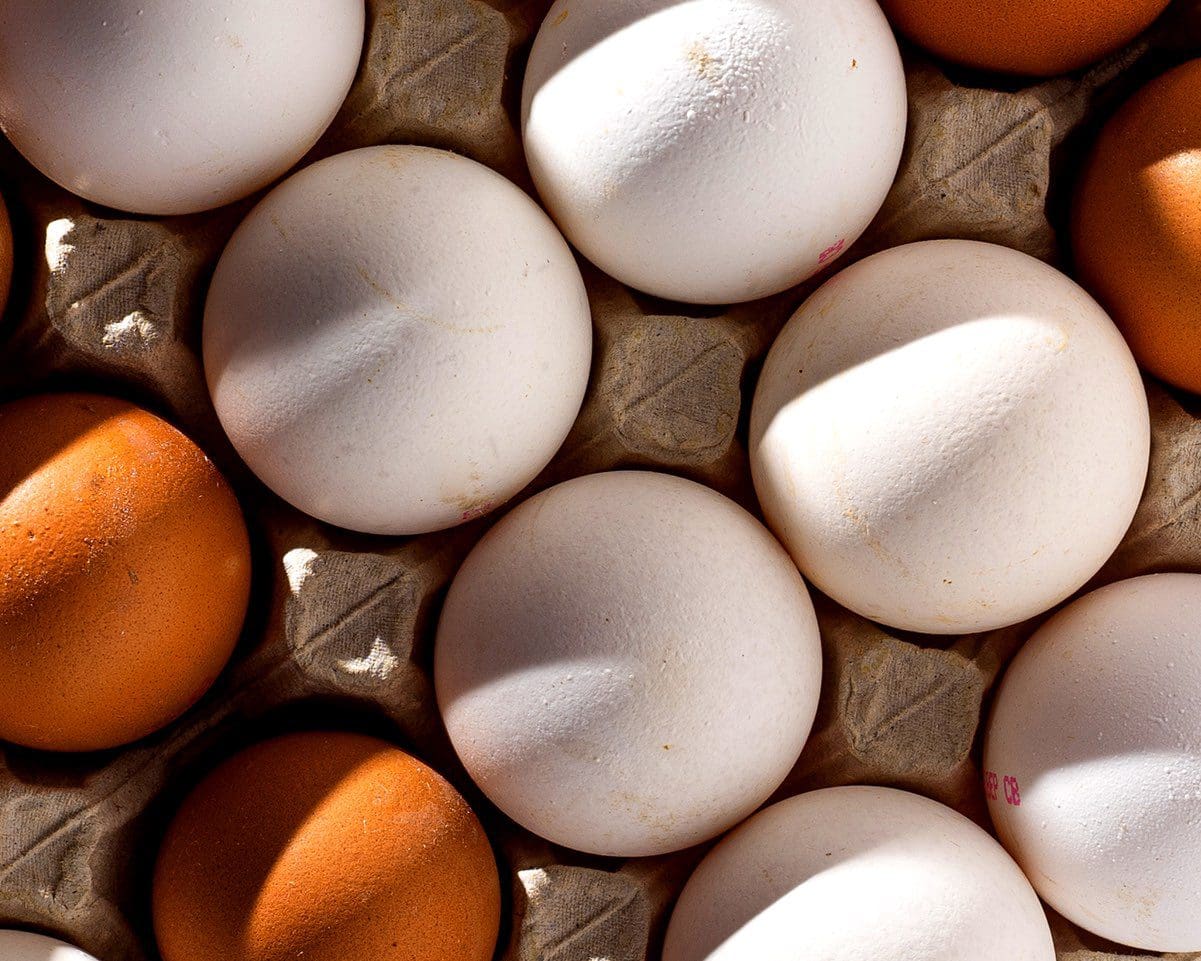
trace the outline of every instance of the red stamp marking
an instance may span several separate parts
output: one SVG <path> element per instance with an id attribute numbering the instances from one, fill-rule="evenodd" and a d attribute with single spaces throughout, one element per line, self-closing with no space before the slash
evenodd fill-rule
<path id="1" fill-rule="evenodd" d="M 843 250 L 845 246 L 845 238 L 842 238 L 832 245 L 823 250 L 819 256 L 818 261 L 819 265 L 824 265 L 832 258 Z"/>
<path id="2" fill-rule="evenodd" d="M 1003 795 L 1005 803 L 1012 806 L 1021 806 L 1021 796 L 1019 784 L 1017 778 L 1007 775 L 1002 778 L 996 772 L 986 771 L 984 775 L 984 787 L 986 796 L 989 801 L 997 801 Z"/>

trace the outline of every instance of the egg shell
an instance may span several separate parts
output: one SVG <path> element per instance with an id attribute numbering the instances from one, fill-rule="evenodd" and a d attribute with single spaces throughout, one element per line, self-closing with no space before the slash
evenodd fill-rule
<path id="1" fill-rule="evenodd" d="M 97 961 L 94 957 L 59 940 L 30 932 L 11 930 L 0 930 L 0 957 L 5 961 Z"/>
<path id="2" fill-rule="evenodd" d="M 13 239 L 7 209 L 2 198 L 0 198 L 0 316 L 5 311 L 10 290 L 13 267 Z"/>
<path id="3" fill-rule="evenodd" d="M 152 882 L 154 926 L 164 961 L 337 961 L 391 958 L 406 961 L 490 961 L 499 929 L 500 891 L 494 856 L 483 829 L 463 798 L 437 772 L 385 741 L 359 734 L 308 732 L 287 735 L 255 745 L 225 762 L 189 795 L 167 832 Z"/>
<path id="4" fill-rule="evenodd" d="M 1033 635 L 1007 670 L 987 731 L 985 753 L 987 802 L 1000 838 L 1024 869 L 1043 898 L 1068 919 L 1099 936 L 1150 952 L 1201 952 L 1201 916 L 1196 895 L 1201 888 L 1201 686 L 1201 575 L 1163 574 L 1130 579 L 1102 588 L 1066 607 Z"/>
<path id="5" fill-rule="evenodd" d="M 588 258 L 620 281 L 649 293 L 687 302 L 724 303 L 759 298 L 797 284 L 837 258 L 859 236 L 878 211 L 895 177 L 903 145 L 907 114 L 905 78 L 893 35 L 874 0 L 559 0 L 550 9 L 532 48 L 523 88 L 522 123 L 526 157 L 541 197 L 570 241 Z"/>
<path id="6" fill-rule="evenodd" d="M 668 928 L 662 961 L 875 961 L 895 959 L 1054 961 L 1056 956 L 1045 914 L 1029 882 L 997 842 L 971 821 L 943 805 L 914 794 L 878 787 L 842 787 L 817 791 L 785 800 L 757 814 L 720 843 L 701 863 L 680 896 Z"/>
<path id="7" fill-rule="evenodd" d="M 715 836 L 760 806 L 792 768 L 812 726 L 820 687 L 821 653 L 816 619 L 805 586 L 783 550 L 762 526 L 733 502 L 691 481 L 651 472 L 612 472 L 577 478 L 538 494 L 506 516 L 471 553 L 452 584 L 439 624 L 435 649 L 435 689 L 447 730 L 468 771 L 493 802 L 522 826 L 558 844 L 600 855 L 642 856 L 680 849 Z"/>
<path id="8" fill-rule="evenodd" d="M 1074 255 L 1081 280 L 1108 307 L 1142 366 L 1168 382 L 1201 393 L 1201 205 L 1201 167 L 1197 152 L 1201 144 L 1201 60 L 1194 60 L 1155 80 L 1133 97 L 1104 129 L 1080 183 L 1074 207 L 1072 229 Z"/>
<path id="9" fill-rule="evenodd" d="M 65 752 L 111 748 L 139 738 L 169 723 L 199 699 L 219 674 L 237 643 L 249 596 L 250 562 L 248 535 L 234 494 L 204 453 L 170 424 L 126 401 L 86 394 L 32 396 L 0 407 L 0 626 L 0 738 L 31 747 Z"/>
<path id="10" fill-rule="evenodd" d="M 233 236 L 216 269 L 203 320 L 205 368 L 217 413 L 235 447 L 258 476 L 279 495 L 315 517 L 349 529 L 379 534 L 412 534 L 441 529 L 478 517 L 512 497 L 540 472 L 564 441 L 582 402 L 590 370 L 592 329 L 586 292 L 574 257 L 550 220 L 523 191 L 486 167 L 446 151 L 386 145 L 330 157 L 293 176 L 258 205 Z"/>
<path id="11" fill-rule="evenodd" d="M 1021 75 L 1050 76 L 1076 70 L 1119 50 L 1144 30 L 1165 10 L 1171 0 L 880 0 L 885 12 L 898 30 L 936 55 L 967 66 Z"/>
<path id="12" fill-rule="evenodd" d="M 178 5 L 137 0 L 92 0 L 85 4 L 0 0 L 0 128 L 39 171 L 80 196 L 115 208 L 149 214 L 183 214 L 215 207 L 248 195 L 286 172 L 314 145 L 342 105 L 357 70 L 365 32 L 364 0 L 290 0 L 285 13 L 275 0 L 190 0 L 182 14 Z"/>
<path id="13" fill-rule="evenodd" d="M 755 396 L 750 426 L 753 481 L 766 517 L 808 579 L 843 605 L 889 626 L 937 634 L 981 631 L 1019 622 L 1051 607 L 1085 584 L 1117 547 L 1139 503 L 1148 466 L 1150 427 L 1145 392 L 1131 354 L 1105 313 L 1076 283 L 1039 261 L 1008 248 L 967 241 L 932 241 L 895 248 L 859 262 L 825 284 L 793 315 L 769 353 Z"/>

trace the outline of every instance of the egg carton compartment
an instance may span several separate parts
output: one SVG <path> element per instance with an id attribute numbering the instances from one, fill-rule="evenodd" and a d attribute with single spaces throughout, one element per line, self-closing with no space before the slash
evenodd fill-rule
<path id="1" fill-rule="evenodd" d="M 430 677 L 432 632 L 449 579 L 494 518 L 408 540 L 355 535 L 306 518 L 264 489 L 231 451 L 210 405 L 199 358 L 199 330 L 206 288 L 223 244 L 259 196 L 210 213 L 172 218 L 133 217 L 88 204 L 49 183 L 4 143 L 0 148 L 0 182 L 17 236 L 14 288 L 1 332 L 3 397 L 70 387 L 122 395 L 164 415 L 204 447 L 235 485 L 252 531 L 256 576 L 248 623 L 233 662 L 203 701 L 168 729 L 120 751 L 61 757 L 0 744 L 0 921 L 58 933 L 100 958 L 156 959 L 149 913 L 151 868 L 167 821 L 191 786 L 237 748 L 284 729 L 343 728 L 375 732 L 408 748 L 448 776 L 482 816 L 509 889 L 498 957 L 506 961 L 640 961 L 657 958 L 670 905 L 706 848 L 624 862 L 567 852 L 524 832 L 490 806 L 459 766 L 437 714 Z M 1034 85 L 938 66 L 906 47 L 910 126 L 899 176 L 882 210 L 849 259 L 916 240 L 949 237 L 995 241 L 1064 267 L 1066 210 L 1082 152 L 1117 105 L 1150 77 L 1201 52 L 1201 1 L 1179 0 L 1148 36 L 1094 69 Z M 523 496 L 570 477 L 621 467 L 648 467 L 695 478 L 756 511 L 745 447 L 750 390 L 768 347 L 788 316 L 821 279 L 769 299 L 728 309 L 687 307 L 636 294 L 583 264 L 597 334 L 592 376 L 584 407 L 563 450 Z M 978 731 L 998 678 L 1035 624 L 956 638 L 923 637 L 884 629 L 817 596 L 826 667 L 817 724 L 800 760 L 773 800 L 820 787 L 858 783 L 899 786 L 936 798 L 986 826 Z M 515 123 L 523 63 L 547 0 L 368 0 L 368 41 L 355 85 L 333 126 L 302 164 L 345 150 L 383 142 L 446 147 L 485 163 L 532 192 Z M 1145 498 L 1122 545 L 1090 587 L 1143 573 L 1201 570 L 1201 411 L 1194 399 L 1148 381 L 1154 439 Z M 1149 957 L 1104 943 L 1053 915 L 1052 929 L 1062 961 Z"/>

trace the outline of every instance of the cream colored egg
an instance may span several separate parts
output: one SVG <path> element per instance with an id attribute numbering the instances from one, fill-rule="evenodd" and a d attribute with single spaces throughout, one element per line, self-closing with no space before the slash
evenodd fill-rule
<path id="1" fill-rule="evenodd" d="M 1026 871 L 1042 897 L 1068 919 L 1099 936 L 1149 952 L 1201 952 L 1201 713 L 1201 575 L 1164 574 L 1130 579 L 1098 590 L 1066 607 L 1033 635 L 1010 667 L 999 692 L 987 733 L 985 786 L 992 818 L 1002 841 Z"/>
<path id="2" fill-rule="evenodd" d="M 595 854 L 638 857 L 680 849 L 713 837 L 748 815 L 776 789 L 795 762 L 813 722 L 820 685 L 821 655 L 816 619 L 805 586 L 785 553 L 762 526 L 734 502 L 693 482 L 647 471 L 594 474 L 558 485 L 528 500 L 500 522 L 471 553 L 452 584 L 439 625 L 434 655 L 437 698 L 452 742 L 471 776 L 497 806 L 524 827 L 558 844 Z"/>
<path id="3" fill-rule="evenodd" d="M 150 214 L 183 214 L 215 207 L 248 195 L 282 175 L 312 147 L 337 113 L 356 74 L 364 39 L 364 0 L 290 0 L 284 6 L 272 0 L 189 0 L 183 5 L 162 0 L 89 0 L 85 2 L 0 1 L 0 127 L 25 157 L 48 177 L 85 198 L 119 209 Z"/>
<path id="4" fill-rule="evenodd" d="M 1032 888 L 1017 866 L 986 832 L 953 810 L 916 794 L 875 787 L 845 787 L 816 791 L 783 801 L 762 811 L 729 835 L 703 860 L 681 894 L 667 932 L 663 961 L 994 961 L 1054 961 L 1056 956 L 1046 917 Z"/>
<path id="5" fill-rule="evenodd" d="M 933 241 L 896 248 L 861 261 L 828 282 L 796 312 L 770 351 L 755 395 L 750 428 L 752 475 L 765 515 L 806 576 L 831 597 L 866 617 L 900 628 L 940 634 L 982 631 L 1022 621 L 1051 607 L 1081 587 L 1109 557 L 1127 530 L 1141 496 L 1148 465 L 1150 427 L 1145 391 L 1129 350 L 1107 315 L 1077 284 L 1041 262 L 1008 248 L 967 241 Z"/>
<path id="6" fill-rule="evenodd" d="M 877 213 L 894 179 L 903 146 L 907 113 L 904 72 L 892 31 L 873 0 L 560 0 L 550 9 L 533 45 L 523 86 L 523 136 L 529 167 L 543 200 L 567 236 L 589 259 L 619 280 L 646 292 L 687 302 L 722 303 L 754 299 L 791 287 L 833 261 L 854 242 Z"/>
<path id="7" fill-rule="evenodd" d="M 45 936 L 28 932 L 11 930 L 0 930 L 0 957 L 7 961 L 97 961 L 92 956 L 59 940 Z"/>
<path id="8" fill-rule="evenodd" d="M 583 398 L 590 371 L 592 330 L 588 301 L 577 264 L 552 222 L 522 190 L 481 164 L 447 152 L 420 147 L 384 146 L 350 152 L 316 163 L 280 185 L 255 208 L 233 236 L 216 269 L 205 311 L 203 360 L 217 415 L 239 453 L 264 483 L 301 510 L 341 527 L 378 534 L 415 534 L 445 528 L 485 514 L 517 493 L 545 467 L 568 434 Z"/>

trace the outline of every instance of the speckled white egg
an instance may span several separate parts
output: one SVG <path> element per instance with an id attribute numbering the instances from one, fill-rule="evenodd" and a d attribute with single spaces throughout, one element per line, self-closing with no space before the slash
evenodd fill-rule
<path id="1" fill-rule="evenodd" d="M 590 367 L 592 330 L 587 297 L 575 258 L 551 221 L 525 193 L 491 169 L 448 152 L 419 147 L 382 146 L 337 155 L 304 169 L 268 194 L 234 234 L 216 269 L 205 311 L 203 346 L 206 372 L 217 414 L 237 450 L 262 481 L 295 506 L 319 519 L 357 531 L 393 535 L 429 532 L 481 516 L 519 491 L 548 463 L 569 432 L 586 390 Z"/>
<path id="2" fill-rule="evenodd" d="M 628 285 L 661 296 L 697 304 L 747 301 L 789 288 L 833 261 L 862 233 L 882 204 L 896 173 L 904 141 L 907 111 L 904 73 L 893 33 L 873 0 L 556 0 L 536 37 L 524 82 L 522 120 L 527 160 L 539 193 L 569 239 L 596 265 Z"/>
<path id="3" fill-rule="evenodd" d="M 1201 575 L 1163 574 L 1131 579 L 1097 590 L 1063 609 L 1032 636 L 1006 673 L 988 728 L 985 752 L 985 789 L 997 833 L 1047 902 L 1070 920 L 1099 936 L 1149 952 L 1201 952 L 1201 700 Z"/>
<path id="4" fill-rule="evenodd" d="M 595 474 L 563 483 L 528 500 L 503 519 L 471 553 L 452 584 L 439 625 L 435 650 L 435 682 L 439 706 L 454 746 L 472 778 L 499 808 L 524 827 L 556 843 L 594 854 L 637 857 L 675 850 L 709 839 L 747 816 L 771 794 L 794 764 L 812 726 L 820 687 L 821 655 L 816 619 L 805 585 L 777 541 L 743 509 L 709 488 L 669 475 L 635 471 Z"/>
<path id="5" fill-rule="evenodd" d="M 282 175 L 312 147 L 337 113 L 356 74 L 364 39 L 364 0 L 290 0 L 283 8 L 274 0 L 190 0 L 184 5 L 157 0 L 89 0 L 85 2 L 0 1 L 0 127 L 27 159 L 47 176 L 80 196 L 115 208 L 149 214 L 181 214 L 212 208 L 248 195 Z"/>
<path id="6" fill-rule="evenodd" d="M 1034 891 L 1015 863 L 985 831 L 948 807 L 912 793 L 877 787 L 843 787 L 817 791 L 788 799 L 760 812 L 723 840 L 701 863 L 680 896 L 667 932 L 663 961 L 934 961 L 1053 961 L 1056 957 L 1046 917 Z"/>
<path id="7" fill-rule="evenodd" d="M 1008 248 L 967 241 L 932 241 L 891 249 L 848 268 L 817 291 L 789 321 L 770 352 L 756 392 L 750 426 L 752 472 L 763 511 L 807 578 L 840 603 L 867 617 L 903 629 L 942 634 L 982 631 L 1022 621 L 1055 605 L 1086 583 L 1116 548 L 1137 509 L 1148 466 L 1150 426 L 1145 391 L 1130 352 L 1108 316 L 1079 286 L 1042 262 Z"/>
<path id="8" fill-rule="evenodd" d="M 30 932 L 10 930 L 0 930 L 0 957 L 5 961 L 96 961 L 92 956 L 59 940 Z"/>

